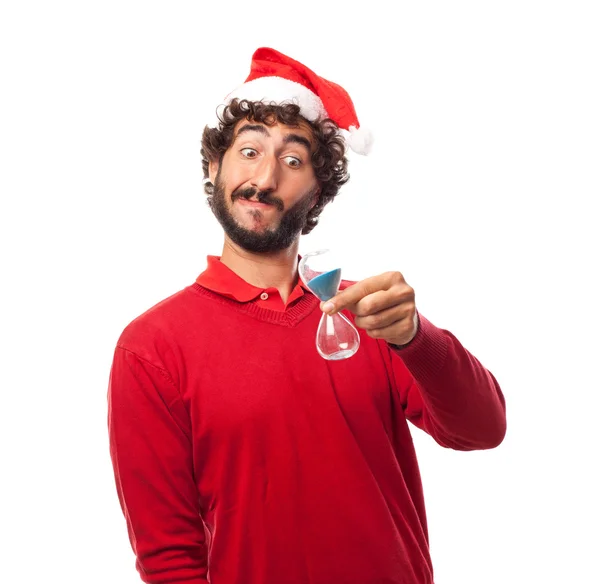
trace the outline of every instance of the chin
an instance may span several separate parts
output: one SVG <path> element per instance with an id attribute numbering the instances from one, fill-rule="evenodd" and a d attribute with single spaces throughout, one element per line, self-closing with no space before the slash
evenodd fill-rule
<path id="1" fill-rule="evenodd" d="M 251 217 L 246 217 L 242 219 L 236 218 L 236 222 L 238 226 L 246 230 L 253 232 L 265 232 L 274 231 L 277 227 L 277 222 L 266 222 L 263 220 L 258 221 Z"/>

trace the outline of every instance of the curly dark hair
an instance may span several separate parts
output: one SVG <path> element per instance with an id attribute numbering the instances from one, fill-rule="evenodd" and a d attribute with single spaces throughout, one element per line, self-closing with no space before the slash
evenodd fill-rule
<path id="1" fill-rule="evenodd" d="M 308 234 L 317 225 L 319 216 L 324 208 L 338 194 L 339 188 L 349 180 L 348 161 L 345 155 L 346 150 L 344 140 L 336 123 L 329 119 L 314 122 L 310 122 L 300 114 L 300 107 L 296 104 L 291 103 L 280 105 L 266 102 L 233 99 L 218 116 L 219 124 L 217 128 L 204 127 L 201 152 L 204 178 L 208 180 L 209 164 L 212 160 L 220 162 L 234 140 L 234 129 L 239 121 L 246 119 L 271 126 L 278 123 L 293 127 L 299 127 L 302 122 L 311 127 L 316 148 L 312 156 L 311 161 L 320 189 L 319 201 L 309 212 L 302 234 Z M 214 190 L 214 185 L 205 179 L 204 188 L 205 192 L 210 198 Z"/>

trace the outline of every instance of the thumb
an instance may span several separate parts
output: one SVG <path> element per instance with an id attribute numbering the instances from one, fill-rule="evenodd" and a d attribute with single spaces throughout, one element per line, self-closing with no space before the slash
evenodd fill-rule
<path id="1" fill-rule="evenodd" d="M 336 310 L 336 306 L 333 300 L 335 297 L 327 301 L 322 301 L 320 304 L 320 309 L 324 312 L 329 314 L 333 314 Z"/>

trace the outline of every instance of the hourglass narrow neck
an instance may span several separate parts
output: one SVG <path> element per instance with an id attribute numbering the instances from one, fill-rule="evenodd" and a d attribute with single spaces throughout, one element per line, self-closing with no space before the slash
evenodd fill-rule
<path id="1" fill-rule="evenodd" d="M 308 285 L 312 292 L 322 301 L 326 301 L 335 296 L 339 287 L 341 279 L 341 269 L 339 268 L 320 274 L 308 281 Z"/>

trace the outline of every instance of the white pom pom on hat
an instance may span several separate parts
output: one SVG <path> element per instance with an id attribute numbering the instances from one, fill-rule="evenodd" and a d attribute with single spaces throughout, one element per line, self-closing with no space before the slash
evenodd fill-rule
<path id="1" fill-rule="evenodd" d="M 339 85 L 319 76 L 303 64 L 271 48 L 263 47 L 256 50 L 252 57 L 250 74 L 242 85 L 227 95 L 221 107 L 228 104 L 233 98 L 279 103 L 295 103 L 300 106 L 300 114 L 310 121 L 314 121 L 329 118 L 338 125 L 348 146 L 358 154 L 366 155 L 370 152 L 373 142 L 373 135 L 368 129 L 360 127 L 354 105 L 348 93 Z"/>
<path id="2" fill-rule="evenodd" d="M 372 132 L 366 128 L 358 128 L 354 126 L 350 126 L 348 136 L 346 136 L 346 140 L 352 150 L 359 154 L 368 155 L 371 151 L 374 139 Z"/>

